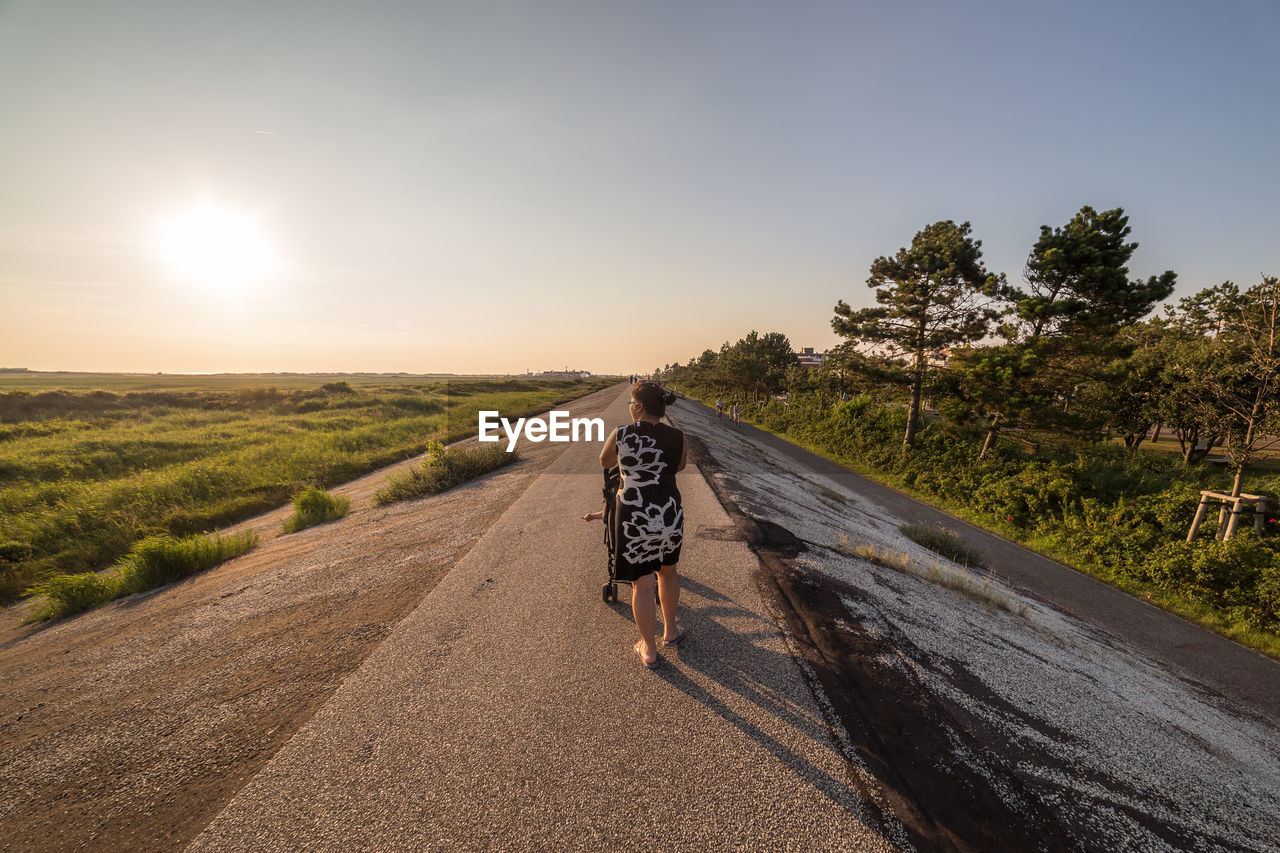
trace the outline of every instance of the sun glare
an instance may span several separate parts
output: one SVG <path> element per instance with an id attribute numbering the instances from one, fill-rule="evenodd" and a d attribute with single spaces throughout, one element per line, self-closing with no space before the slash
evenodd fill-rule
<path id="1" fill-rule="evenodd" d="M 275 259 L 257 221 L 251 215 L 210 203 L 203 203 L 165 221 L 161 227 L 162 252 L 176 273 L 185 279 L 216 290 L 238 291 L 267 277 L 275 266 Z"/>

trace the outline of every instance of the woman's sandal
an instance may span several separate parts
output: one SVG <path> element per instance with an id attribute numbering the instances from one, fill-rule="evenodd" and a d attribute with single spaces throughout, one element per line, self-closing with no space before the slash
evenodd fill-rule
<path id="1" fill-rule="evenodd" d="M 680 625 L 678 633 L 672 640 L 663 640 L 662 643 L 665 646 L 677 646 L 685 639 L 686 633 L 684 627 Z"/>
<path id="2" fill-rule="evenodd" d="M 645 659 L 643 648 L 643 640 L 637 642 L 633 648 L 633 650 L 640 658 L 645 667 L 650 670 L 654 669 L 658 666 L 659 660 L 657 654 L 651 663 Z"/>

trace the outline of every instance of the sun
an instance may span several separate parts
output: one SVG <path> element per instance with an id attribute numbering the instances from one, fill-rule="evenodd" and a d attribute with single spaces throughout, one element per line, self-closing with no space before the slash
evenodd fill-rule
<path id="1" fill-rule="evenodd" d="M 215 290 L 239 291 L 268 277 L 276 265 L 275 257 L 258 221 L 250 214 L 209 202 L 203 202 L 162 222 L 160 229 L 161 252 L 176 273 L 184 279 Z"/>

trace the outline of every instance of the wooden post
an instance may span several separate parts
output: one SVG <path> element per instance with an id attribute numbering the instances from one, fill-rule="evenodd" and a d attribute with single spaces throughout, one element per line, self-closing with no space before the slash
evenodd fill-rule
<path id="1" fill-rule="evenodd" d="M 1228 524 L 1222 541 L 1227 541 L 1234 535 L 1239 525 L 1241 511 L 1244 500 L 1241 496 L 1234 501 L 1230 515 Z"/>
<path id="2" fill-rule="evenodd" d="M 1208 494 L 1202 492 L 1202 496 L 1196 512 L 1188 535 L 1186 540 L 1188 543 L 1192 542 L 1207 513 L 1209 498 Z"/>
<path id="3" fill-rule="evenodd" d="M 1218 514 L 1218 523 L 1215 535 L 1215 539 L 1219 540 L 1223 540 L 1229 520 L 1229 513 L 1227 503 L 1223 501 Z"/>
<path id="4" fill-rule="evenodd" d="M 1254 527 L 1255 533 L 1261 537 L 1265 530 L 1265 520 L 1268 512 L 1270 501 L 1266 498 L 1260 498 L 1255 504 Z"/>

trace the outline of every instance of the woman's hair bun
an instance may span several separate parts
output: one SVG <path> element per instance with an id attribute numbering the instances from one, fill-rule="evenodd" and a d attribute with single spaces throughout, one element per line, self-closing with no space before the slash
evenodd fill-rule
<path id="1" fill-rule="evenodd" d="M 674 401 L 676 397 L 674 393 L 661 387 L 658 383 L 650 381 L 643 381 L 635 385 L 632 392 L 633 397 L 641 403 L 646 413 L 661 418 L 665 413 L 665 407 Z"/>

